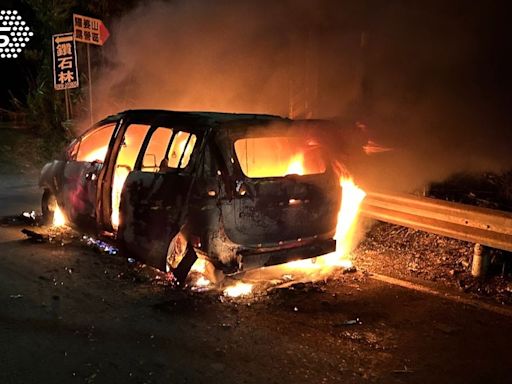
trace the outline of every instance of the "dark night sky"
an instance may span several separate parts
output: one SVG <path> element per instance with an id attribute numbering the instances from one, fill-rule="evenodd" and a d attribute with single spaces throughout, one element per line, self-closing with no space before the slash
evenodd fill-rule
<path id="1" fill-rule="evenodd" d="M 507 17 L 507 1 L 458 1 L 438 2 L 382 1 L 374 2 L 368 1 L 364 17 L 370 31 L 375 25 L 385 27 L 378 29 L 379 33 L 388 30 L 388 35 L 370 36 L 378 46 L 372 54 L 386 56 L 386 50 L 396 55 L 402 55 L 408 62 L 406 66 L 415 66 L 414 50 L 411 44 L 421 44 L 423 54 L 438 54 L 437 49 L 444 39 L 452 39 L 452 36 L 442 36 L 444 24 L 453 22 L 458 24 L 461 46 L 457 47 L 456 39 L 452 48 L 456 54 L 458 49 L 466 49 L 469 43 L 472 52 L 468 55 L 469 60 L 462 66 L 443 73 L 438 71 L 441 67 L 425 68 L 425 79 L 408 79 L 421 89 L 424 81 L 438 82 L 456 92 L 481 92 L 485 99 L 489 98 L 505 107 L 510 101 L 512 71 L 510 33 Z M 4 107 L 8 105 L 10 92 L 21 98 L 25 94 L 27 87 L 27 76 L 34 73 L 38 63 L 28 62 L 22 58 L 17 59 L 0 59 L 1 80 L 0 97 L 0 106 Z M 1 9 L 17 9 L 31 27 L 37 28 L 32 10 L 23 2 L 11 0 L 3 0 Z M 43 43 L 37 35 L 37 30 L 33 29 L 36 35 L 29 45 L 40 47 Z M 392 78 L 394 73 L 386 73 L 384 67 L 384 72 L 370 75 L 373 81 L 376 76 Z M 407 10 L 399 13 L 388 10 L 401 8 Z M 345 5 L 339 4 L 340 13 L 345 11 Z M 441 63 L 446 57 L 438 57 Z M 405 14 L 409 20 L 403 20 Z M 399 72 L 404 69 L 398 66 Z M 358 24 L 356 28 L 364 27 Z M 408 27 L 411 33 L 408 37 Z M 472 40 L 468 43 L 467 38 Z"/>

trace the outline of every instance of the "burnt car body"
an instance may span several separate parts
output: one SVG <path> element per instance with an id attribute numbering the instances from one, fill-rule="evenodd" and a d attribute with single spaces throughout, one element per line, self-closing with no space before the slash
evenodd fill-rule
<path id="1" fill-rule="evenodd" d="M 179 112 L 156 110 L 130 110 L 109 117 L 96 124 L 67 147 L 61 158 L 45 165 L 41 173 L 40 184 L 44 191 L 42 205 L 43 213 L 50 219 L 57 203 L 71 223 L 79 227 L 91 227 L 97 232 L 114 236 L 125 251 L 149 265 L 186 274 L 197 257 L 206 259 L 226 274 L 325 254 L 335 250 L 334 234 L 341 196 L 338 178 L 332 163 L 317 136 L 323 122 L 310 120 L 296 121 L 276 116 L 203 112 Z M 309 162 L 312 172 L 294 171 L 294 164 L 284 164 L 299 155 L 300 167 Z"/>

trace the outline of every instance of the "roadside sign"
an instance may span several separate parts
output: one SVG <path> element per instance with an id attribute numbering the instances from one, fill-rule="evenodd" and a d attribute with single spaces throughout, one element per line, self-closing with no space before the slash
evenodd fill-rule
<path id="1" fill-rule="evenodd" d="M 73 14 L 73 22 L 75 41 L 91 44 L 99 45 L 103 45 L 108 38 L 110 34 L 108 30 L 100 19 L 97 19 L 77 14 Z"/>
<path id="2" fill-rule="evenodd" d="M 73 37 L 73 32 L 52 35 L 53 68 L 54 80 L 54 86 L 55 90 L 63 90 L 79 87 L 78 69 L 77 65 L 75 43 Z"/>

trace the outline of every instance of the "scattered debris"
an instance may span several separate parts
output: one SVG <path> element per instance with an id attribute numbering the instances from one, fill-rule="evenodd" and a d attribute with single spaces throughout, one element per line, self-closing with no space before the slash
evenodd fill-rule
<path id="1" fill-rule="evenodd" d="M 7 226 L 20 226 L 25 225 L 36 226 L 40 226 L 42 223 L 42 215 L 38 214 L 34 211 L 25 211 L 18 215 L 2 217 L 0 220 L 0 224 Z"/>
<path id="2" fill-rule="evenodd" d="M 37 242 L 45 242 L 49 241 L 49 236 L 25 228 L 20 231 L 24 234 L 32 241 Z"/>
<path id="3" fill-rule="evenodd" d="M 23 212 L 22 215 L 24 217 L 31 220 L 31 221 L 35 221 L 36 219 L 36 215 L 35 211 L 30 211 L 32 212 Z"/>

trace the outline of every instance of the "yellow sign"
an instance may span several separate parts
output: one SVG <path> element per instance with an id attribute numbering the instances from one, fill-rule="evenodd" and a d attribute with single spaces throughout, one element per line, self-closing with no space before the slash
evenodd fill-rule
<path id="1" fill-rule="evenodd" d="M 54 75 L 54 88 L 57 90 L 62 90 L 76 88 L 79 86 L 79 79 L 77 66 L 75 45 L 72 32 L 68 33 L 53 35 L 52 40 L 53 63 Z"/>
<path id="2" fill-rule="evenodd" d="M 97 19 L 81 15 L 75 14 L 74 13 L 73 18 L 74 33 L 75 41 L 91 44 L 99 45 L 103 45 L 108 38 L 110 34 L 108 30 L 100 19 Z"/>

